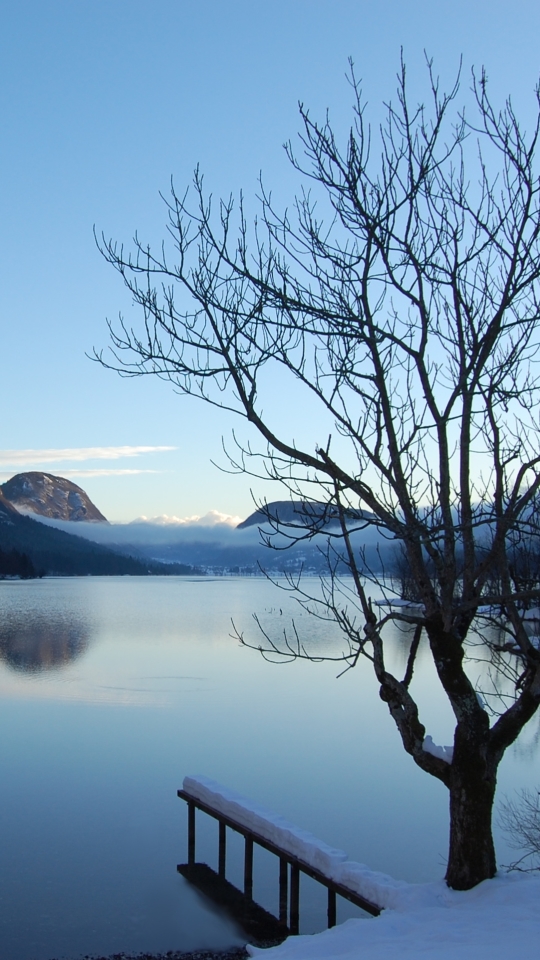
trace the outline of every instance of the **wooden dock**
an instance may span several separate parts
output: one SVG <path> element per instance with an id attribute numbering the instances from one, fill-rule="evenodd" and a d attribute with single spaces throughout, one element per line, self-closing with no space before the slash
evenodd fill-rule
<path id="1" fill-rule="evenodd" d="M 264 910 L 253 902 L 253 852 L 255 843 L 279 858 L 279 915 L 276 919 L 266 911 L 262 912 L 277 924 L 275 933 L 281 940 L 289 934 L 298 934 L 300 909 L 300 875 L 304 873 L 327 888 L 328 894 L 327 919 L 329 928 L 336 925 L 337 896 L 344 898 L 374 917 L 381 913 L 381 908 L 330 877 L 323 872 L 214 807 L 182 789 L 177 791 L 178 797 L 185 801 L 188 807 L 188 863 L 179 865 L 177 870 L 202 889 L 208 878 L 203 867 L 213 875 L 212 881 L 217 895 L 212 894 L 212 883 L 208 883 L 207 894 L 224 905 L 229 897 L 229 906 L 235 905 L 232 912 L 241 923 L 240 913 L 249 918 L 249 904 Z M 218 856 L 218 870 L 217 874 L 204 864 L 196 864 L 196 813 L 197 809 L 217 820 L 219 825 Z M 226 881 L 227 827 L 243 836 L 245 841 L 244 858 L 244 888 L 241 892 Z M 213 878 L 225 884 L 217 894 L 219 886 Z M 239 910 L 238 893 L 242 898 L 242 909 Z"/>

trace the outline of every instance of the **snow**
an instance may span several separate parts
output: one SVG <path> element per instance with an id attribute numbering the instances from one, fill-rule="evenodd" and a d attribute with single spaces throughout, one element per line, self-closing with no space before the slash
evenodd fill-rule
<path id="1" fill-rule="evenodd" d="M 540 876 L 520 873 L 502 873 L 467 892 L 450 890 L 443 881 L 421 884 L 411 884 L 371 870 L 363 864 L 348 861 L 345 853 L 331 848 L 310 834 L 256 803 L 206 777 L 194 776 L 184 778 L 183 788 L 185 792 L 255 832 L 383 909 L 379 918 L 350 920 L 320 934 L 290 937 L 277 947 L 264 949 L 248 945 L 248 955 L 266 960 L 424 960 L 521 960 L 536 960 L 540 950 Z M 452 748 L 438 746 L 427 736 L 424 748 L 447 760 Z"/>
<path id="2" fill-rule="evenodd" d="M 366 865 L 348 860 L 334 868 L 331 875 L 333 879 L 370 902 L 384 909 L 394 907 L 402 903 L 404 898 L 412 891 L 412 886 L 404 881 L 397 880 L 385 874 L 370 870 Z"/>
<path id="3" fill-rule="evenodd" d="M 332 848 L 309 833 L 255 802 L 204 776 L 189 776 L 184 778 L 183 787 L 185 792 L 241 824 L 305 863 L 329 876 L 339 864 L 347 860 L 347 854 L 343 851 Z"/>
<path id="4" fill-rule="evenodd" d="M 422 602 L 403 599 L 395 597 L 395 598 L 373 600 L 374 604 L 380 606 L 387 606 L 409 608 L 417 610 L 425 608 Z"/>
<path id="5" fill-rule="evenodd" d="M 450 891 L 443 882 L 414 885 L 396 881 L 390 889 L 392 903 L 379 917 L 367 920 L 350 920 L 334 928 L 312 936 L 290 937 L 276 948 L 264 949 L 248 946 L 249 955 L 256 958 L 263 954 L 264 960 L 383 960 L 496 960 L 537 960 L 540 948 L 540 877 L 514 873 L 500 875 L 466 892 Z"/>
<path id="6" fill-rule="evenodd" d="M 204 776 L 187 776 L 183 782 L 183 791 L 203 802 L 268 840 L 305 863 L 321 871 L 329 879 L 341 884 L 381 908 L 392 907 L 399 903 L 415 889 L 411 885 L 370 869 L 363 864 L 348 860 L 346 852 L 332 848 L 309 833 L 251 800 Z"/>
<path id="7" fill-rule="evenodd" d="M 424 751 L 445 761 L 450 764 L 453 758 L 453 746 L 440 746 L 435 743 L 434 742 L 431 736 L 426 736 L 423 742 L 423 747 Z"/>

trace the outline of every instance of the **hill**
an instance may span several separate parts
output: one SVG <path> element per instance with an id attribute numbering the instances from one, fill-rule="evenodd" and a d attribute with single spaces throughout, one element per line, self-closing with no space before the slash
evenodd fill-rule
<path id="1" fill-rule="evenodd" d="M 253 526 L 269 525 L 273 527 L 277 525 L 288 526 L 311 526 L 322 531 L 326 526 L 339 523 L 339 517 L 337 507 L 315 501 L 286 501 L 274 501 L 263 505 L 251 514 L 237 526 L 237 529 L 244 529 Z M 349 520 L 358 521 L 368 514 L 359 510 L 346 509 L 344 512 Z"/>
<path id="2" fill-rule="evenodd" d="M 38 573 L 53 575 L 120 575 L 183 574 L 192 572 L 190 566 L 179 564 L 168 565 L 120 554 L 106 547 L 83 538 L 46 525 L 27 516 L 21 516 L 0 490 L 0 550 L 6 553 L 14 550 L 29 557 Z"/>
<path id="3" fill-rule="evenodd" d="M 90 499 L 83 489 L 68 479 L 37 471 L 32 471 L 15 475 L 0 487 L 3 497 L 21 513 L 32 513 L 53 519 L 80 522 L 92 522 L 107 523 L 106 519 Z"/>

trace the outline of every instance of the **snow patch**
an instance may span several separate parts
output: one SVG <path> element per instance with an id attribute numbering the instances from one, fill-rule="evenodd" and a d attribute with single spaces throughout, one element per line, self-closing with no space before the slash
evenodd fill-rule
<path id="1" fill-rule="evenodd" d="M 408 608 L 416 610 L 424 610 L 424 604 L 419 601 L 408 600 L 399 598 L 393 598 L 379 599 L 373 601 L 374 605 L 381 606 Z"/>
<path id="2" fill-rule="evenodd" d="M 423 742 L 423 750 L 428 753 L 445 761 L 450 764 L 452 763 L 453 755 L 453 746 L 440 746 L 435 743 L 434 742 L 431 736 L 426 736 Z"/>
<path id="3" fill-rule="evenodd" d="M 290 937 L 277 947 L 263 950 L 252 946 L 246 947 L 251 957 L 263 955 L 266 960 L 425 960 L 511 960 L 514 956 L 524 960 L 537 960 L 540 936 L 540 878 L 515 874 L 502 874 L 466 892 L 450 891 L 443 882 L 414 885 L 393 881 L 394 887 L 388 886 L 388 907 L 379 917 L 368 920 L 350 920 L 334 928 L 312 936 Z"/>
<path id="4" fill-rule="evenodd" d="M 414 887 L 406 882 L 397 880 L 383 873 L 370 870 L 366 865 L 348 860 L 333 869 L 331 878 L 365 899 L 383 909 L 389 908 L 402 909 L 414 891 Z"/>

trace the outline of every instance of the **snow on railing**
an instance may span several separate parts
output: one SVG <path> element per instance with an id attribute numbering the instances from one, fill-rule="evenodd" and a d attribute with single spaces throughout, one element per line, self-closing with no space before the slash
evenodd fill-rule
<path id="1" fill-rule="evenodd" d="M 183 785 L 184 792 L 207 804 L 217 811 L 234 820 L 247 829 L 259 835 L 291 855 L 299 859 L 328 876 L 341 863 L 347 860 L 347 854 L 343 851 L 331 847 L 308 832 L 291 823 L 257 803 L 204 776 L 193 776 L 184 778 Z"/>
<path id="2" fill-rule="evenodd" d="M 262 805 L 204 776 L 187 776 L 183 782 L 183 793 L 239 825 L 248 831 L 258 835 L 296 860 L 302 862 L 322 874 L 331 885 L 335 884 L 343 896 L 346 890 L 380 909 L 391 907 L 395 908 L 408 899 L 416 886 L 369 869 L 366 865 L 348 860 L 346 852 L 331 847 L 311 834 L 269 810 Z"/>

